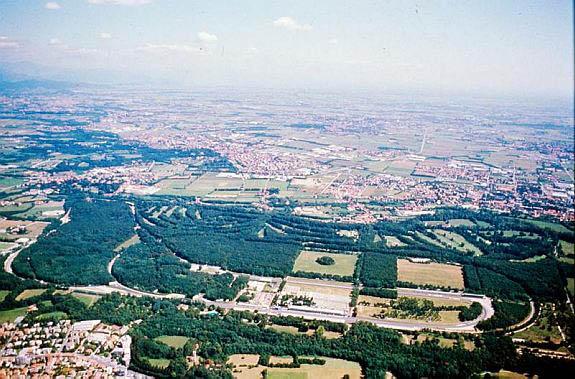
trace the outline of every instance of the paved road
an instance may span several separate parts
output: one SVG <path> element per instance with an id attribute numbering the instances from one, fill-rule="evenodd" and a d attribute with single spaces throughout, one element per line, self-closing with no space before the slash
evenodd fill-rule
<path id="1" fill-rule="evenodd" d="M 268 307 L 230 301 L 211 301 L 198 297 L 202 301 L 208 305 L 214 305 L 225 309 L 248 310 L 270 315 L 302 317 L 308 319 L 322 320 L 352 324 L 358 321 L 367 321 L 381 327 L 402 330 L 412 330 L 431 329 L 439 331 L 458 332 L 475 332 L 476 323 L 491 317 L 494 313 L 490 299 L 485 296 L 468 298 L 463 292 L 450 292 L 405 288 L 398 288 L 398 296 L 425 297 L 459 300 L 465 299 L 479 302 L 483 308 L 481 315 L 475 320 L 448 325 L 439 323 L 410 320 L 402 320 L 378 319 L 337 315 L 319 311 L 313 312 L 281 307 Z M 108 294 L 114 292 L 135 296 L 147 296 L 155 298 L 161 298 L 180 299 L 186 297 L 182 294 L 162 294 L 143 291 L 131 288 L 114 281 L 107 285 L 87 286 L 74 286 L 69 288 L 76 291 L 98 294 Z M 314 281 L 315 285 L 332 288 L 340 288 L 351 289 L 351 284 L 337 284 L 327 281 Z M 12 262 L 21 250 L 20 248 L 6 259 L 4 266 L 6 272 L 12 273 Z M 289 282 L 293 283 L 310 284 L 309 280 L 290 277 Z M 117 256 L 109 262 L 108 270 L 110 273 Z M 272 280 L 274 278 L 252 277 L 257 280 L 266 279 Z"/>

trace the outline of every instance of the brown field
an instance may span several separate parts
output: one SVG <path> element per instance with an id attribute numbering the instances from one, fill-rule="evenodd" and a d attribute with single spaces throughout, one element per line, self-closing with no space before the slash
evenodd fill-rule
<path id="1" fill-rule="evenodd" d="M 326 379 L 341 378 L 348 374 L 350 379 L 357 379 L 361 378 L 361 367 L 357 362 L 353 362 L 340 359 L 330 358 L 321 358 L 326 360 L 325 365 L 314 365 L 302 364 L 300 368 L 295 369 L 287 368 L 272 368 L 268 369 L 268 378 L 273 379 L 297 378 L 312 379 Z"/>
<path id="2" fill-rule="evenodd" d="M 0 219 L 0 234 L 4 240 L 10 241 L 14 241 L 20 238 L 29 238 L 34 239 L 38 238 L 43 231 L 46 226 L 49 225 L 49 222 L 31 221 L 20 221 L 12 220 Z M 15 233 L 7 233 L 7 228 L 13 228 L 16 227 L 24 227 L 27 232 L 23 234 Z"/>
<path id="3" fill-rule="evenodd" d="M 398 273 L 398 280 L 412 283 L 422 285 L 428 284 L 438 286 L 448 287 L 460 289 L 464 288 L 463 274 L 461 266 L 436 263 L 414 263 L 406 259 L 397 259 Z"/>
<path id="4" fill-rule="evenodd" d="M 14 299 L 17 301 L 23 300 L 37 296 L 38 296 L 42 294 L 47 290 L 45 289 L 28 289 L 23 291 Z"/>
<path id="5" fill-rule="evenodd" d="M 268 378 L 274 378 L 278 379 L 283 378 L 296 378 L 309 379 L 316 378 L 323 379 L 342 378 L 347 374 L 352 379 L 357 379 L 361 378 L 361 367 L 357 362 L 353 362 L 340 359 L 321 357 L 327 362 L 323 365 L 316 365 L 302 364 L 300 368 L 270 368 L 257 364 L 259 359 L 259 355 L 253 354 L 234 354 L 229 357 L 227 363 L 234 366 L 232 371 L 234 378 L 243 379 L 260 379 L 264 370 L 268 372 Z M 278 357 L 272 356 L 269 363 L 288 363 L 292 361 L 293 357 Z"/>

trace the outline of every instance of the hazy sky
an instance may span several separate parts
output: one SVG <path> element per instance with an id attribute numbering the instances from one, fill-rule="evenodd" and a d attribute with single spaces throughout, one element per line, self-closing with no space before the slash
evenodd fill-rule
<path id="1" fill-rule="evenodd" d="M 168 84 L 319 88 L 367 88 L 381 90 L 408 90 L 419 89 L 443 92 L 469 92 L 545 96 L 571 96 L 573 89 L 573 7 L 571 1 L 483 0 L 470 1 L 304 0 L 300 1 L 246 0 L 69 0 L 48 1 L 29 0 L 0 0 L 0 64 L 13 70 L 51 78 L 93 81 L 148 81 Z"/>

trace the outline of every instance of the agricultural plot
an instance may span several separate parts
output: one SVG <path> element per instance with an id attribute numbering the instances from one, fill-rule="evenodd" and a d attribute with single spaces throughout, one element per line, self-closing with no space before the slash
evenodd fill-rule
<path id="1" fill-rule="evenodd" d="M 49 224 L 48 222 L 32 221 L 27 221 L 0 219 L 0 237 L 6 241 L 15 241 L 21 238 L 37 239 L 43 231 Z"/>
<path id="2" fill-rule="evenodd" d="M 270 368 L 267 370 L 268 374 L 267 378 L 272 379 L 293 379 L 297 378 L 308 379 L 314 378 L 321 379 L 327 379 L 347 377 L 351 379 L 357 379 L 361 378 L 361 367 L 358 363 L 334 358 L 322 358 L 327 362 L 323 365 L 318 365 L 302 364 L 300 368 Z"/>
<path id="3" fill-rule="evenodd" d="M 358 257 L 356 254 L 340 254 L 320 252 L 303 250 L 296 259 L 293 270 L 295 272 L 301 271 L 304 272 L 311 272 L 321 274 L 344 276 L 352 276 L 354 272 Z M 322 257 L 328 257 L 333 259 L 335 263 L 328 265 L 318 263 L 317 260 Z"/>
<path id="4" fill-rule="evenodd" d="M 14 299 L 17 301 L 25 300 L 42 294 L 47 290 L 45 289 L 28 289 L 23 291 Z"/>
<path id="5" fill-rule="evenodd" d="M 398 277 L 398 281 L 412 283 L 418 285 L 427 285 L 443 287 L 448 287 L 458 289 L 463 289 L 464 285 L 462 267 L 457 265 L 444 264 L 432 262 L 430 263 L 414 263 L 407 259 L 397 259 Z"/>

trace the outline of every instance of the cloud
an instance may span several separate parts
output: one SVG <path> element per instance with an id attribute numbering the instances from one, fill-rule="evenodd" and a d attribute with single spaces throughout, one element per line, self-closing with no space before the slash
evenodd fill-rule
<path id="1" fill-rule="evenodd" d="M 216 42 L 218 39 L 219 38 L 215 35 L 204 31 L 202 31 L 197 34 L 197 36 L 201 42 Z"/>
<path id="2" fill-rule="evenodd" d="M 272 22 L 274 26 L 283 28 L 294 31 L 308 31 L 312 29 L 312 26 L 308 24 L 302 24 L 298 23 L 295 19 L 292 18 L 287 16 L 283 16 Z"/>
<path id="3" fill-rule="evenodd" d="M 57 10 L 61 8 L 61 6 L 56 2 L 47 2 L 45 5 L 45 9 L 52 10 Z"/>
<path id="4" fill-rule="evenodd" d="M 112 38 L 112 34 L 107 32 L 101 32 L 99 35 L 100 38 L 103 39 L 110 39 Z"/>
<path id="5" fill-rule="evenodd" d="M 62 41 L 57 38 L 52 38 L 49 40 L 49 44 L 53 46 L 59 45 L 57 46 L 62 46 Z"/>
<path id="6" fill-rule="evenodd" d="M 148 4 L 152 2 L 154 0 L 88 0 L 88 3 L 92 4 L 101 5 L 117 5 L 134 6 L 138 6 Z"/>
<path id="7" fill-rule="evenodd" d="M 334 45 L 339 43 L 338 39 L 337 38 L 333 38 L 329 40 L 328 43 Z"/>
<path id="8" fill-rule="evenodd" d="M 148 43 L 136 49 L 138 51 L 142 51 L 152 53 L 162 53 L 171 52 L 178 53 L 193 54 L 202 55 L 207 53 L 206 49 L 199 47 L 189 45 L 177 44 L 154 44 Z"/>
<path id="9" fill-rule="evenodd" d="M 18 42 L 11 39 L 5 36 L 0 36 L 0 48 L 17 48 L 20 46 Z"/>

